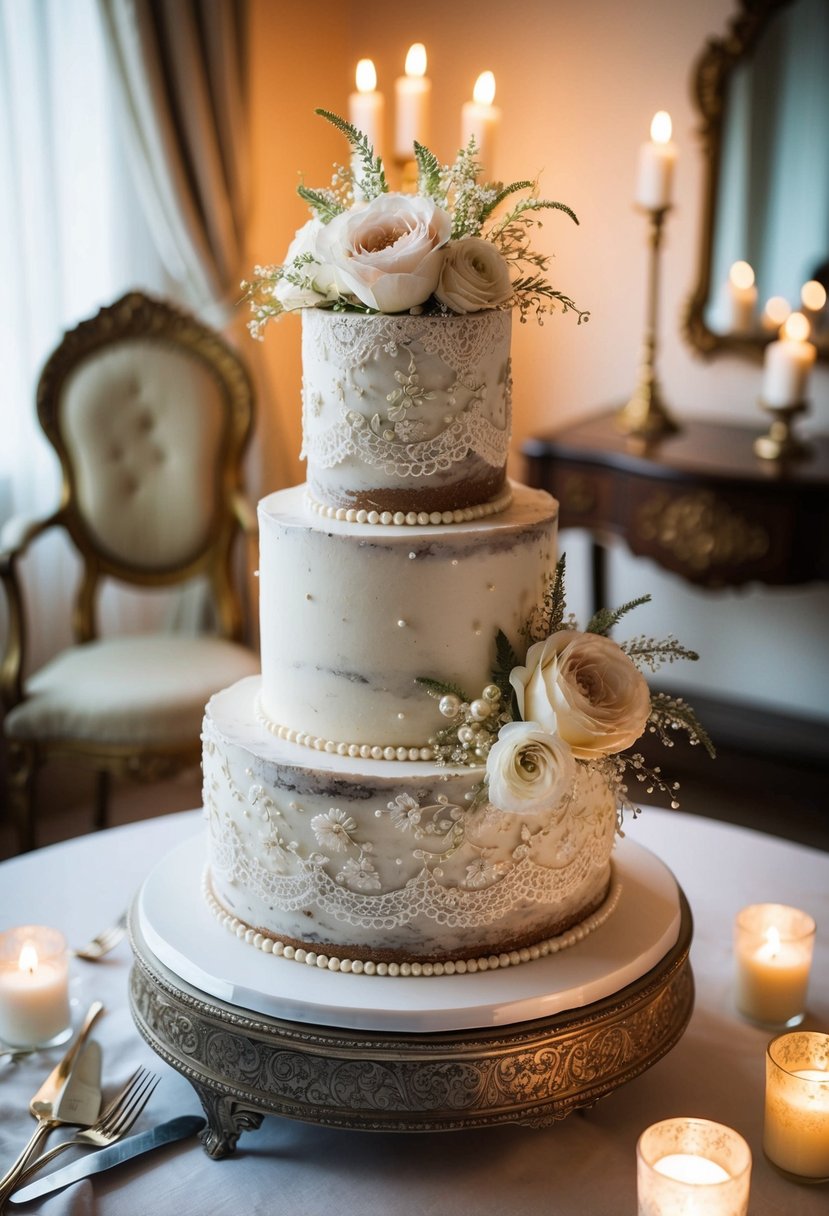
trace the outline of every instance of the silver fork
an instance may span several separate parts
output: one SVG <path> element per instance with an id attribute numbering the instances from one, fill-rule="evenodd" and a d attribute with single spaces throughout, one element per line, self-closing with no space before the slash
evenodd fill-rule
<path id="1" fill-rule="evenodd" d="M 84 960 L 94 962 L 99 960 L 117 946 L 125 935 L 127 914 L 123 912 L 116 922 L 98 934 L 83 946 L 73 951 L 75 956 Z"/>
<path id="2" fill-rule="evenodd" d="M 70 1147 L 85 1147 L 102 1148 L 122 1138 L 129 1132 L 148 1102 L 159 1081 L 157 1075 L 142 1067 L 135 1071 L 121 1090 L 104 1109 L 95 1124 L 88 1128 L 78 1132 L 69 1139 L 61 1142 L 35 1160 L 20 1177 L 17 1184 L 19 1188 L 44 1166 Z"/>

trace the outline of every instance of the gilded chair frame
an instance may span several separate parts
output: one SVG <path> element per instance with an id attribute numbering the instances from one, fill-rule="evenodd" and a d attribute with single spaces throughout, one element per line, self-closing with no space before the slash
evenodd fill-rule
<path id="1" fill-rule="evenodd" d="M 256 537 L 256 514 L 242 490 L 242 462 L 253 425 L 254 395 L 250 377 L 238 354 L 214 331 L 168 303 L 134 290 L 67 333 L 42 369 L 37 390 L 37 411 L 41 427 L 61 460 L 61 497 L 56 512 L 25 527 L 10 547 L 0 553 L 0 583 L 4 588 L 8 611 L 8 634 L 0 665 L 0 699 L 6 713 L 23 700 L 28 641 L 24 597 L 18 564 L 33 542 L 51 528 L 64 528 L 82 561 L 79 585 L 72 604 L 72 630 L 76 644 L 99 637 L 96 604 L 102 579 L 108 578 L 141 588 L 171 587 L 202 575 L 207 581 L 215 607 L 218 635 L 240 643 L 245 635 L 245 616 L 235 574 L 234 545 L 241 533 L 250 540 Z M 226 410 L 216 478 L 215 506 L 210 525 L 192 552 L 174 566 L 134 564 L 106 550 L 89 530 L 79 507 L 75 472 L 62 426 L 61 401 L 67 378 L 81 363 L 112 344 L 130 339 L 150 339 L 198 359 L 218 384 Z M 45 741 L 7 740 L 7 781 L 11 813 L 24 849 L 34 846 L 34 776 L 43 761 L 55 755 L 86 763 L 97 771 L 94 826 L 105 826 L 110 776 L 152 781 L 199 763 L 200 741 L 154 746 L 98 744 L 56 738 Z"/>

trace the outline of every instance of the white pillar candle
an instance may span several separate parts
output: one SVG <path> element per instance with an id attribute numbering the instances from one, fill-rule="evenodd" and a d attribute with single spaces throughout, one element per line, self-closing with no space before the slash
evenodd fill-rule
<path id="1" fill-rule="evenodd" d="M 812 918 L 800 910 L 777 904 L 760 904 L 743 909 L 736 919 L 734 929 L 734 945 L 736 980 L 736 1006 L 749 1019 L 768 1026 L 779 1027 L 796 1024 L 803 1018 L 814 943 L 815 924 Z"/>
<path id="2" fill-rule="evenodd" d="M 671 141 L 672 127 L 670 115 L 660 110 L 652 119 L 650 140 L 642 144 L 639 152 L 635 200 L 640 206 L 649 210 L 659 210 L 670 206 L 671 202 L 674 171 L 678 155 L 676 145 Z"/>
<path id="3" fill-rule="evenodd" d="M 494 105 L 495 89 L 495 79 L 492 71 L 485 71 L 479 75 L 474 86 L 472 100 L 463 104 L 461 116 L 461 146 L 464 150 L 468 146 L 470 139 L 474 137 L 477 149 L 476 158 L 482 166 L 482 175 L 484 180 L 491 180 L 494 173 L 494 157 L 497 134 L 500 122 L 500 110 Z"/>
<path id="4" fill-rule="evenodd" d="M 674 1118 L 652 1125 L 640 1136 L 637 1146 L 637 1216 L 745 1216 L 748 1210 L 751 1168 L 751 1154 L 746 1142 L 736 1131 L 717 1123 L 695 1118 Z"/>
<path id="5" fill-rule="evenodd" d="M 754 271 L 746 261 L 738 261 L 731 266 L 726 286 L 727 312 L 726 332 L 737 334 L 750 333 L 755 327 L 756 320 L 757 292 Z"/>
<path id="6" fill-rule="evenodd" d="M 429 107 L 431 91 L 431 82 L 426 75 L 427 60 L 425 48 L 422 43 L 415 43 L 408 50 L 405 65 L 405 75 L 395 81 L 396 108 L 395 117 L 395 154 L 400 160 L 409 161 L 414 158 L 413 145 L 415 141 L 428 147 L 429 133 Z"/>
<path id="7" fill-rule="evenodd" d="M 816 358 L 816 347 L 806 340 L 810 331 L 809 322 L 802 313 L 792 313 L 783 325 L 780 338 L 766 346 L 761 396 L 764 405 L 775 407 L 791 406 L 804 401 L 810 372 Z"/>
<path id="8" fill-rule="evenodd" d="M 781 1170 L 796 1177 L 813 1181 L 829 1181 L 829 1035 L 809 1032 L 780 1035 L 769 1044 L 766 1057 L 766 1083 L 763 1146 L 766 1156 Z"/>
<path id="9" fill-rule="evenodd" d="M 70 1029 L 70 1016 L 68 992 L 68 963 L 65 939 L 58 931 L 42 926 L 23 926 L 0 934 L 0 1040 L 13 1047 L 30 1047 L 50 1045 L 67 1037 Z"/>
<path id="10" fill-rule="evenodd" d="M 355 75 L 356 90 L 348 96 L 349 122 L 364 134 L 373 148 L 376 156 L 383 158 L 385 101 L 383 94 L 376 89 L 377 79 L 375 67 L 371 59 L 361 59 L 357 65 Z"/>
<path id="11" fill-rule="evenodd" d="M 783 296 L 773 296 L 768 299 L 764 308 L 761 320 L 762 327 L 765 332 L 776 334 L 792 312 L 791 306 Z"/>

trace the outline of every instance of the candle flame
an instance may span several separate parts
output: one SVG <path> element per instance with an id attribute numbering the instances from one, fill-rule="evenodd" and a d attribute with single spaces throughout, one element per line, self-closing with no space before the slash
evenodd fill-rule
<path id="1" fill-rule="evenodd" d="M 33 974 L 37 971 L 39 962 L 37 951 L 34 943 L 30 941 L 26 941 L 23 945 L 19 956 L 18 965 L 19 970 Z"/>
<path id="2" fill-rule="evenodd" d="M 781 334 L 784 338 L 794 341 L 806 341 L 810 333 L 810 324 L 808 320 L 802 313 L 796 312 L 792 312 L 788 317 L 782 327 Z"/>
<path id="3" fill-rule="evenodd" d="M 420 43 L 415 43 L 410 47 L 405 60 L 405 75 L 411 77 L 421 77 L 425 76 L 427 64 L 426 50 L 424 44 Z"/>
<path id="4" fill-rule="evenodd" d="M 477 79 L 473 91 L 473 99 L 475 103 L 482 105 L 492 105 L 494 101 L 496 89 L 495 78 L 492 71 L 487 70 L 481 73 Z"/>
<path id="5" fill-rule="evenodd" d="M 360 59 L 356 67 L 355 79 L 357 91 L 361 93 L 368 93 L 372 92 L 376 89 L 377 77 L 375 67 L 371 59 Z"/>
<path id="6" fill-rule="evenodd" d="M 765 315 L 770 323 L 778 327 L 783 325 L 791 312 L 791 308 L 787 300 L 781 296 L 772 296 L 767 302 L 764 309 Z"/>
<path id="7" fill-rule="evenodd" d="M 737 288 L 742 290 L 750 288 L 755 283 L 755 275 L 751 265 L 744 261 L 737 261 L 732 265 L 729 273 L 729 277 L 733 285 Z"/>
<path id="8" fill-rule="evenodd" d="M 666 144 L 671 140 L 672 132 L 672 124 L 670 116 L 666 111 L 659 111 L 654 116 L 651 125 L 650 132 L 651 138 L 655 143 Z"/>
<path id="9" fill-rule="evenodd" d="M 781 940 L 779 931 L 776 926 L 769 926 L 765 931 L 763 953 L 766 958 L 774 958 L 780 953 Z"/>
<path id="10" fill-rule="evenodd" d="M 827 299 L 827 292 L 823 284 L 816 280 L 811 280 L 804 284 L 801 290 L 801 300 L 803 307 L 815 311 L 819 311 L 825 306 Z"/>

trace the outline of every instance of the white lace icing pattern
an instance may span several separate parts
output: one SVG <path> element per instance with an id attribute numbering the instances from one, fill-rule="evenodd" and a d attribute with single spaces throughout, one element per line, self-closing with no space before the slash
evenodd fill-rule
<path id="1" fill-rule="evenodd" d="M 404 961 L 400 963 L 343 958 L 320 951 L 287 945 L 255 930 L 224 909 L 210 888 L 209 873 L 205 870 L 202 886 L 203 895 L 209 908 L 224 926 L 238 938 L 263 952 L 308 966 L 336 972 L 383 976 L 424 977 L 472 973 L 493 970 L 536 960 L 575 945 L 606 922 L 616 909 L 622 892 L 622 885 L 618 882 L 613 884 L 605 901 L 595 912 L 569 931 L 547 939 L 528 947 L 462 960 L 439 962 Z"/>

